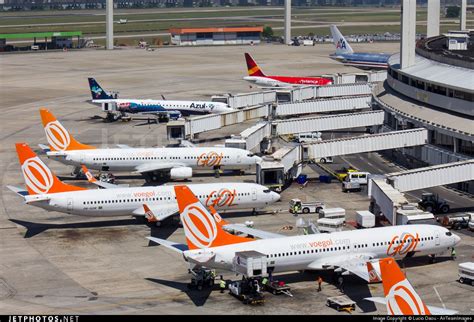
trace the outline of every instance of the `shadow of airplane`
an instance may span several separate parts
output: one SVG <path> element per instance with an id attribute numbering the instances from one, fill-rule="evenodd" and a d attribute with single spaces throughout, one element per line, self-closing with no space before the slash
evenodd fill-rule
<path id="1" fill-rule="evenodd" d="M 102 221 L 55 224 L 37 223 L 14 219 L 10 219 L 11 222 L 22 226 L 27 229 L 24 238 L 31 238 L 45 231 L 50 230 L 73 229 L 101 228 L 108 227 L 128 226 L 135 225 L 146 225 L 150 227 L 150 235 L 157 238 L 166 239 L 176 230 L 177 226 L 170 225 L 167 227 L 159 228 L 147 223 L 146 221 L 141 218 L 125 219 Z M 155 246 L 156 244 L 150 245 Z"/>
<path id="2" fill-rule="evenodd" d="M 213 290 L 217 288 L 215 284 L 213 288 L 209 287 L 204 288 L 201 290 L 195 290 L 187 288 L 187 283 L 177 282 L 166 280 L 151 278 L 145 278 L 146 280 L 162 285 L 170 287 L 185 293 L 194 304 L 196 306 L 203 306 L 206 302 L 210 295 Z"/>

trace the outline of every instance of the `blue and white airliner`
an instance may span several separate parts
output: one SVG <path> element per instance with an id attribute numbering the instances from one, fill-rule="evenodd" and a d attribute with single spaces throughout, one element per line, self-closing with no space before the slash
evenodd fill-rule
<path id="1" fill-rule="evenodd" d="M 335 25 L 331 25 L 330 28 L 333 40 L 336 47 L 335 53 L 330 55 L 331 58 L 343 63 L 345 65 L 353 66 L 358 67 L 364 69 L 388 69 L 388 60 L 391 54 L 381 53 L 355 53 L 349 44 L 341 33 Z"/>
<path id="2" fill-rule="evenodd" d="M 92 99 L 92 103 L 101 105 L 103 111 L 107 113 L 107 118 L 111 118 L 114 120 L 129 114 L 151 114 L 159 116 L 165 115 L 172 119 L 176 119 L 182 115 L 209 114 L 218 114 L 234 110 L 226 104 L 221 102 L 203 101 L 184 101 L 144 99 L 128 99 L 118 98 L 118 94 L 114 93 L 108 92 L 102 88 L 94 78 L 88 78 Z"/>

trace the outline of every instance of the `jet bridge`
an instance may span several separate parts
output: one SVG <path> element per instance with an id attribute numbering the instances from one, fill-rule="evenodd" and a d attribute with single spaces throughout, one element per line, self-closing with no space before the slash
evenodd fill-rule
<path id="1" fill-rule="evenodd" d="M 370 135 L 365 135 L 354 137 L 326 140 L 303 145 L 304 160 L 312 160 L 331 156 L 331 157 L 343 155 L 383 150 L 399 148 L 406 148 L 426 144 L 428 137 L 428 130 L 422 128 L 414 129 L 399 131 L 388 132 Z"/>
<path id="2" fill-rule="evenodd" d="M 387 174 L 387 182 L 400 191 L 403 192 L 415 190 L 424 189 L 431 187 L 439 186 L 461 182 L 474 180 L 474 160 L 470 160 L 444 164 L 409 170 Z"/>
<path id="3" fill-rule="evenodd" d="M 273 116 L 278 117 L 282 117 L 301 114 L 324 113 L 360 110 L 370 108 L 371 96 L 369 95 L 363 95 L 361 96 L 356 96 L 332 98 L 327 98 L 301 102 L 278 104 L 275 108 L 274 106 Z"/>
<path id="4" fill-rule="evenodd" d="M 371 85 L 367 83 L 353 83 L 349 84 L 330 85 L 320 86 L 304 86 L 293 89 L 285 90 L 277 90 L 277 100 L 280 102 L 300 102 L 306 100 L 311 100 L 319 98 L 340 97 L 344 96 L 367 95 L 371 95 Z"/>
<path id="5" fill-rule="evenodd" d="M 270 132 L 271 128 L 269 122 L 261 122 L 245 130 L 240 133 L 240 138 L 246 141 L 246 149 L 251 151 L 258 147 L 259 147 L 258 152 L 262 151 L 261 145 L 264 141 L 270 137 Z"/>
<path id="6" fill-rule="evenodd" d="M 264 185 L 277 191 L 281 191 L 283 188 L 300 174 L 302 169 L 301 150 L 301 146 L 297 146 L 293 147 L 282 147 L 270 156 L 263 157 L 263 161 L 257 164 L 256 173 L 257 177 L 256 179 L 257 183 Z"/>
<path id="7" fill-rule="evenodd" d="M 352 113 L 316 117 L 298 118 L 283 120 L 277 120 L 272 122 L 272 135 L 280 135 L 319 131 L 328 131 L 332 130 L 371 126 L 378 125 L 382 125 L 384 120 L 384 111 L 368 111 L 370 112 Z"/>

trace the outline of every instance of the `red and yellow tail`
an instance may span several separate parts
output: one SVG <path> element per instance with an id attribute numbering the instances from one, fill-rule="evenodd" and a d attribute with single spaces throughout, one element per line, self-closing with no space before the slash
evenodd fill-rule
<path id="1" fill-rule="evenodd" d="M 180 215 L 180 218 L 183 225 L 188 246 L 190 250 L 207 248 L 227 245 L 246 242 L 254 240 L 254 239 L 237 236 L 228 233 L 222 229 L 223 220 L 212 206 L 209 212 L 203 204 L 202 204 L 187 186 L 176 186 L 174 187 Z"/>
<path id="2" fill-rule="evenodd" d="M 95 149 L 95 147 L 93 146 L 83 144 L 77 141 L 64 127 L 48 109 L 42 108 L 40 110 L 42 121 L 46 135 L 51 151 L 63 151 L 76 150 Z"/>
<path id="3" fill-rule="evenodd" d="M 32 150 L 26 143 L 17 143 L 16 148 L 19 160 L 27 189 L 30 195 L 56 193 L 60 192 L 84 190 L 86 189 L 84 188 L 62 183 Z"/>
<path id="4" fill-rule="evenodd" d="M 248 75 L 251 76 L 260 76 L 264 77 L 265 75 L 258 65 L 248 53 L 245 53 L 245 57 L 247 65 L 248 71 Z"/>
<path id="5" fill-rule="evenodd" d="M 420 297 L 406 278 L 394 258 L 389 257 L 380 260 L 380 269 L 388 313 L 392 315 L 430 315 L 431 313 Z"/>

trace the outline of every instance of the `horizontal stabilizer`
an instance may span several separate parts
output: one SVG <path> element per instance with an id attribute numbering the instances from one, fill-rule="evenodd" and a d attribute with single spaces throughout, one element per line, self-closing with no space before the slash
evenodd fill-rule
<path id="1" fill-rule="evenodd" d="M 52 150 L 49 147 L 49 146 L 42 144 L 38 144 L 39 148 L 45 153 L 49 152 Z"/>
<path id="2" fill-rule="evenodd" d="M 259 238 L 264 239 L 278 238 L 285 237 L 285 235 L 268 232 L 248 227 L 242 224 L 227 224 L 222 227 L 227 230 L 235 230 L 245 234 L 255 236 Z"/>
<path id="3" fill-rule="evenodd" d="M 28 195 L 28 191 L 22 188 L 20 188 L 13 186 L 7 185 L 6 187 L 10 190 L 22 197 L 24 198 L 24 197 Z"/>
<path id="4" fill-rule="evenodd" d="M 428 308 L 432 315 L 453 315 L 458 313 L 458 311 L 447 309 L 442 308 L 434 306 L 431 306 L 427 305 Z M 382 297 L 368 297 L 363 299 L 369 301 L 376 303 L 385 305 L 388 303 L 387 302 L 386 298 Z"/>
<path id="5" fill-rule="evenodd" d="M 184 251 L 188 250 L 188 249 L 187 245 L 177 243 L 166 240 L 153 237 L 147 237 L 147 239 L 170 249 L 181 254 Z"/>

